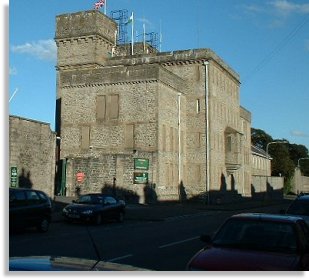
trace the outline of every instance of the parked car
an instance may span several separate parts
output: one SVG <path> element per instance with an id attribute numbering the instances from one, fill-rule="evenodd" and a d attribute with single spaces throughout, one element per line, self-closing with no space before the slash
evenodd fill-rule
<path id="1" fill-rule="evenodd" d="M 145 269 L 125 264 L 121 264 L 103 261 L 87 259 L 66 257 L 34 256 L 27 257 L 9 257 L 9 271 L 148 271 Z"/>
<path id="2" fill-rule="evenodd" d="M 51 217 L 52 207 L 51 199 L 42 191 L 32 189 L 18 188 L 9 188 L 9 225 L 10 229 L 21 229 L 31 227 L 37 227 L 38 230 L 42 232 L 47 232 L 51 221 Z"/>
<path id="3" fill-rule="evenodd" d="M 66 206 L 63 210 L 63 214 L 67 221 L 74 221 L 93 222 L 98 225 L 104 220 L 116 219 L 117 221 L 122 222 L 124 218 L 125 210 L 125 202 L 116 198 L 111 195 L 106 195 L 99 193 L 89 194 L 81 195 L 77 200 L 73 200 L 73 203 Z"/>
<path id="4" fill-rule="evenodd" d="M 303 194 L 298 195 L 289 206 L 287 210 L 286 211 L 282 210 L 280 212 L 288 215 L 298 216 L 303 218 L 309 226 L 309 194 L 305 194 L 301 193 Z"/>
<path id="5" fill-rule="evenodd" d="M 297 270 L 304 271 L 309 269 L 309 228 L 302 218 L 283 215 L 279 215 L 252 213 L 245 213 L 232 216 L 226 220 L 216 233 L 213 238 L 207 235 L 201 236 L 201 240 L 207 242 L 206 246 L 194 255 L 187 265 L 187 270 L 226 271 L 295 271 Z"/>

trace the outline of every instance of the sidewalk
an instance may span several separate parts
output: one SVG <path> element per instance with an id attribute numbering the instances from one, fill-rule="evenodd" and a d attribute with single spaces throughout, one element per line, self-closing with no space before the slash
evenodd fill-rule
<path id="1" fill-rule="evenodd" d="M 278 205 L 282 205 L 282 209 L 285 209 L 290 204 L 291 200 L 285 199 L 280 199 L 282 200 L 266 201 L 253 200 L 243 201 L 221 205 L 206 205 L 201 202 L 187 202 L 183 203 L 175 202 L 162 202 L 155 204 L 127 204 L 126 209 L 126 213 L 125 220 L 148 221 L 161 221 L 173 217 L 191 215 L 207 211 L 232 211 L 252 209 L 265 206 Z M 52 218 L 52 222 L 56 222 L 63 221 L 62 210 L 65 206 L 73 200 L 73 198 L 61 197 L 57 197 L 54 202 L 54 209 Z"/>

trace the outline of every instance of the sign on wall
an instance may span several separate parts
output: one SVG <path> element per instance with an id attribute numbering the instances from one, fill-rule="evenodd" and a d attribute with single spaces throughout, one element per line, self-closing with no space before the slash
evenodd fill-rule
<path id="1" fill-rule="evenodd" d="M 15 167 L 11 167 L 10 177 L 11 179 L 11 187 L 16 188 L 17 186 L 18 172 L 17 167 L 13 166 Z"/>
<path id="2" fill-rule="evenodd" d="M 134 172 L 134 184 L 144 184 L 148 183 L 148 173 L 146 172 Z"/>
<path id="3" fill-rule="evenodd" d="M 141 170 L 149 170 L 149 159 L 138 158 L 134 158 L 134 169 Z"/>

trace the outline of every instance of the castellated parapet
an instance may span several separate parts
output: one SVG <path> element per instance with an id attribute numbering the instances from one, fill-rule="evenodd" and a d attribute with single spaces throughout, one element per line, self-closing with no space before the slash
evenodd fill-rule
<path id="1" fill-rule="evenodd" d="M 108 17 L 98 11 L 92 10 L 94 11 L 79 12 L 77 13 L 60 15 L 56 17 L 56 30 L 55 39 L 58 49 L 58 62 L 57 67 L 61 68 L 77 66 L 80 67 L 82 66 L 87 67 L 99 65 L 103 65 L 107 58 L 110 57 L 116 42 L 117 28 L 117 24 Z"/>

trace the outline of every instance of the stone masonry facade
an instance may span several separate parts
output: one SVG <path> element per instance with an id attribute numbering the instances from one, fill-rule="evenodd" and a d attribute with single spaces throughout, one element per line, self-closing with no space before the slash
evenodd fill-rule
<path id="1" fill-rule="evenodd" d="M 37 121 L 27 119 L 15 116 L 9 116 L 9 149 L 10 153 L 9 158 L 9 166 L 11 170 L 16 168 L 17 172 L 16 176 L 12 176 L 10 173 L 10 186 L 15 187 L 20 187 L 31 188 L 41 190 L 53 198 L 54 194 L 55 162 L 56 134 L 51 131 L 49 124 Z"/>
<path id="2" fill-rule="evenodd" d="M 57 77 L 56 133 L 60 138 L 60 158 L 66 162 L 65 183 L 66 195 L 74 195 L 77 185 L 82 192 L 97 192 L 108 186 L 135 194 L 140 202 L 146 202 L 145 183 L 135 181 L 138 172 L 148 175 L 147 186 L 151 188 L 157 200 L 174 200 L 184 196 L 190 198 L 201 196 L 207 192 L 232 191 L 245 196 L 250 196 L 251 168 L 251 113 L 240 105 L 240 76 L 210 49 L 201 49 L 166 52 L 150 51 L 144 54 L 139 52 L 131 56 L 130 47 L 116 46 L 116 23 L 101 12 L 94 10 L 57 16 L 55 40 L 58 48 Z M 149 164 L 145 170 L 137 169 L 134 164 L 136 159 L 147 160 Z M 77 173 L 84 173 L 82 180 L 77 180 Z"/>

